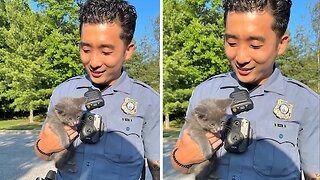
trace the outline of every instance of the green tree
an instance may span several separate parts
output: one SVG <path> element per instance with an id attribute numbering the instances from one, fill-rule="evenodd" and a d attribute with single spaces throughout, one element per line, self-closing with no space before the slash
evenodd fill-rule
<path id="1" fill-rule="evenodd" d="M 80 61 L 79 50 L 79 45 L 80 37 L 79 30 L 78 15 L 79 7 L 83 0 L 36 0 L 40 8 L 40 12 L 46 16 L 47 20 L 47 26 L 49 26 L 50 30 L 45 39 L 46 49 L 44 57 L 50 64 L 51 68 L 55 70 L 54 79 L 53 85 L 55 86 L 67 79 L 74 76 L 83 74 L 84 70 L 82 65 Z"/>
<path id="2" fill-rule="evenodd" d="M 48 103 L 48 98 L 51 93 L 51 86 L 47 81 L 50 77 L 50 69 L 48 69 L 48 65 L 43 58 L 42 55 L 45 49 L 45 46 L 42 41 L 45 37 L 48 30 L 43 24 L 45 24 L 45 19 L 39 14 L 33 12 L 30 7 L 27 1 L 7 1 L 3 4 L 3 8 L 1 13 L 6 19 L 5 25 L 1 26 L 0 29 L 4 42 L 0 51 L 1 62 L 0 67 L 1 86 L 0 99 L 8 102 L 12 102 L 8 107 L 14 109 L 14 111 L 29 111 L 30 115 L 29 117 L 31 122 L 33 121 L 33 111 L 38 108 Z"/>
<path id="3" fill-rule="evenodd" d="M 319 16 L 320 3 L 318 0 L 315 5 L 310 11 L 312 19 L 312 29 L 307 29 L 303 26 L 299 25 L 297 28 L 296 33 L 293 35 L 285 54 L 278 58 L 277 62 L 283 74 L 288 77 L 298 80 L 307 85 L 316 92 L 320 94 L 320 84 L 319 49 L 320 49 L 319 44 L 320 14 Z"/>
<path id="4" fill-rule="evenodd" d="M 202 82 L 209 77 L 220 73 L 229 71 L 230 67 L 228 62 L 225 57 L 223 48 L 224 36 L 223 13 L 220 0 L 164 0 L 163 3 L 164 8 L 163 17 L 164 32 L 163 41 L 163 63 L 164 71 L 163 75 L 164 87 L 164 112 L 167 126 L 169 119 L 169 115 L 181 117 L 186 110 L 190 96 L 195 86 Z"/>
<path id="5" fill-rule="evenodd" d="M 1 109 L 9 112 L 11 108 L 18 112 L 30 111 L 30 121 L 33 121 L 33 114 L 34 110 L 45 109 L 49 102 L 49 98 L 54 88 L 63 81 L 73 76 L 83 74 L 83 67 L 79 60 L 79 37 L 77 15 L 80 1 L 42 0 L 37 1 L 39 7 L 36 11 L 31 8 L 27 0 L 20 1 L 0 1 L 0 18 L 1 16 L 0 25 L 1 38 L 0 53 L 0 96 L 1 104 L 9 104 L 8 106 L 2 105 Z"/>
<path id="6" fill-rule="evenodd" d="M 153 38 L 147 35 L 144 35 L 136 47 L 134 53 L 129 61 L 125 63 L 126 70 L 130 76 L 141 81 L 146 83 L 159 92 L 160 90 L 159 83 L 160 85 L 160 69 L 159 65 L 160 53 L 160 30 L 159 15 L 153 22 Z"/>

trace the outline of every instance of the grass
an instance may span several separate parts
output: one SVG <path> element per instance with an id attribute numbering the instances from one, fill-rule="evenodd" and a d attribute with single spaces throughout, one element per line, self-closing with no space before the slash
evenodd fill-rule
<path id="1" fill-rule="evenodd" d="M 180 133 L 180 128 L 172 128 L 168 129 L 163 129 L 163 137 L 178 137 Z"/>
<path id="2" fill-rule="evenodd" d="M 34 121 L 33 123 L 29 123 L 29 120 L 26 118 L 19 118 L 21 119 L 4 120 L 0 120 L 0 130 L 40 130 L 42 126 L 42 122 L 38 121 Z"/>

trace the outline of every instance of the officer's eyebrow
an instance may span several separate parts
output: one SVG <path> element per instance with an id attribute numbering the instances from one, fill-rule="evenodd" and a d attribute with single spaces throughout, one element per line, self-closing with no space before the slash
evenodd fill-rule
<path id="1" fill-rule="evenodd" d="M 101 44 L 101 46 L 100 44 L 98 48 L 100 49 L 104 48 L 108 48 L 114 50 L 115 48 L 115 46 L 111 44 Z M 93 46 L 89 43 L 81 42 L 80 43 L 80 47 L 86 46 L 91 47 Z"/>
<path id="2" fill-rule="evenodd" d="M 230 34 L 226 33 L 225 36 L 226 41 L 228 39 L 238 39 L 236 35 L 232 34 Z"/>
<path id="3" fill-rule="evenodd" d="M 266 38 L 265 40 L 265 37 L 257 35 L 258 36 L 250 36 L 245 40 L 250 41 L 256 40 L 261 42 L 265 42 Z M 236 35 L 227 33 L 226 32 L 225 37 L 226 41 L 228 39 L 239 39 Z"/>
<path id="4" fill-rule="evenodd" d="M 114 50 L 115 48 L 115 46 L 110 44 L 102 44 L 98 47 L 101 48 L 108 48 Z"/>
<path id="5" fill-rule="evenodd" d="M 261 42 L 265 42 L 266 38 L 265 40 L 265 37 L 261 36 L 250 36 L 246 39 L 249 41 L 251 41 L 256 40 Z"/>
<path id="6" fill-rule="evenodd" d="M 87 46 L 91 47 L 92 46 L 88 43 L 82 42 L 80 42 L 80 47 Z"/>

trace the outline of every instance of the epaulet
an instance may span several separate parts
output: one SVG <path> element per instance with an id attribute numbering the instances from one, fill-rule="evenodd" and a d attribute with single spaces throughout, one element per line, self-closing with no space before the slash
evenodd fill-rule
<path id="1" fill-rule="evenodd" d="M 297 80 L 291 78 L 285 77 L 285 79 L 288 83 L 293 84 L 299 87 L 304 89 L 310 93 L 311 94 L 317 97 L 318 97 L 318 94 L 308 87 L 308 86 L 301 82 Z"/>
<path id="2" fill-rule="evenodd" d="M 210 81 L 216 79 L 228 77 L 230 74 L 231 73 L 222 73 L 224 74 L 220 74 L 210 77 L 203 82 Z"/>
<path id="3" fill-rule="evenodd" d="M 136 84 L 150 90 L 152 92 L 158 95 L 160 93 L 157 92 L 150 86 L 145 83 L 142 82 L 138 80 L 132 79 L 133 84 Z"/>
<path id="4" fill-rule="evenodd" d="M 72 77 L 62 82 L 61 84 L 75 80 L 83 79 L 84 78 L 83 74 L 82 76 L 78 76 Z"/>

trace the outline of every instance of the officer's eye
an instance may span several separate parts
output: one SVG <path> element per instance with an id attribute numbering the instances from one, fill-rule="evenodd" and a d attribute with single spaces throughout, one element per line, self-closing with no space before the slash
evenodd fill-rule
<path id="1" fill-rule="evenodd" d="M 249 46 L 253 49 L 259 49 L 263 46 L 261 45 L 251 45 Z"/>
<path id="2" fill-rule="evenodd" d="M 90 53 L 90 50 L 83 49 L 83 52 L 87 54 Z"/>
<path id="3" fill-rule="evenodd" d="M 111 54 L 113 52 L 107 52 L 103 51 L 102 54 L 106 56 Z"/>
<path id="4" fill-rule="evenodd" d="M 230 47 L 234 47 L 238 44 L 232 42 L 227 42 Z"/>

